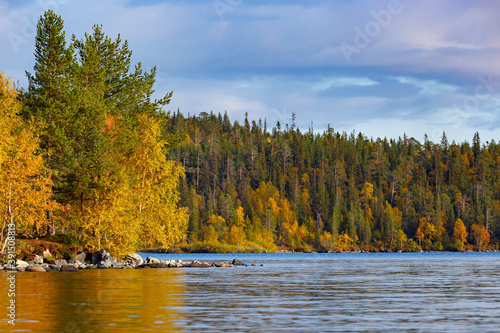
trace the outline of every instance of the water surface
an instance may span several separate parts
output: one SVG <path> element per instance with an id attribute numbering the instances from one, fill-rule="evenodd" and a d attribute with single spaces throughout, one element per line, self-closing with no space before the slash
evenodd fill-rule
<path id="1" fill-rule="evenodd" d="M 226 268 L 199 268 L 124 270 L 86 270 L 74 273 L 37 273 L 21 272 L 16 274 L 16 300 L 17 322 L 13 328 L 7 323 L 7 315 L 1 315 L 0 330 L 12 328 L 16 331 L 47 332 L 166 332 L 176 331 L 231 332 L 237 331 L 258 332 L 374 332 L 391 331 L 438 332 L 496 332 L 500 326 L 500 253 L 297 254 L 140 254 L 144 257 L 151 255 L 160 259 L 220 261 L 228 261 L 237 258 L 254 266 Z M 0 274 L 0 304 L 8 305 L 6 272 Z"/>

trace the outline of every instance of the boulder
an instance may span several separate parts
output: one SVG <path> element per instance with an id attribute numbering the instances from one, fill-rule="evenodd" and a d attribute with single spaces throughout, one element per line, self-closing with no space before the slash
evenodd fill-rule
<path id="1" fill-rule="evenodd" d="M 121 268 L 123 264 L 121 264 L 114 259 L 106 250 L 101 250 L 92 254 L 92 261 L 93 265 L 97 265 L 98 268 Z"/>
<path id="2" fill-rule="evenodd" d="M 16 260 L 16 266 L 17 268 L 21 267 L 25 268 L 25 267 L 29 266 L 29 263 L 25 262 L 27 261 L 20 260 Z"/>
<path id="3" fill-rule="evenodd" d="M 49 263 L 55 265 L 60 265 L 58 266 L 66 265 L 68 264 L 65 259 L 56 259 L 54 260 L 50 260 Z"/>
<path id="4" fill-rule="evenodd" d="M 141 256 L 136 253 L 130 253 L 132 254 L 127 254 L 125 257 L 125 261 L 130 264 L 135 265 L 133 266 L 139 265 L 143 263 L 143 260 Z"/>
<path id="5" fill-rule="evenodd" d="M 25 268 L 26 273 L 27 272 L 46 272 L 45 268 L 42 267 L 37 265 L 30 265 Z"/>
<path id="6" fill-rule="evenodd" d="M 77 267 L 75 265 L 71 265 L 69 264 L 67 265 L 63 265 L 59 270 L 62 272 L 74 272 L 78 271 Z"/>
<path id="7" fill-rule="evenodd" d="M 177 262 L 174 260 L 166 260 L 164 261 L 161 262 L 165 264 L 169 267 L 177 267 Z"/>
<path id="8" fill-rule="evenodd" d="M 39 265 L 43 263 L 43 257 L 38 255 L 34 255 L 34 257 L 32 261 L 31 259 L 31 263 L 37 265 Z"/>
<path id="9" fill-rule="evenodd" d="M 145 261 L 143 262 L 147 264 L 154 263 L 161 263 L 160 260 L 157 259 L 153 257 L 147 257 Z"/>
<path id="10" fill-rule="evenodd" d="M 237 259 L 234 259 L 232 262 L 232 264 L 236 266 L 237 265 L 245 265 L 243 262 Z"/>
<path id="11" fill-rule="evenodd" d="M 219 263 L 214 263 L 213 265 L 216 267 L 233 267 L 234 265 L 230 263 L 226 263 L 223 262 Z"/>
<path id="12" fill-rule="evenodd" d="M 78 252 L 76 258 L 75 257 L 76 261 L 77 261 L 81 263 L 84 263 L 86 258 L 86 253 L 82 252 Z"/>
<path id="13" fill-rule="evenodd" d="M 162 263 L 144 263 L 140 265 L 137 265 L 136 267 L 137 269 L 146 268 L 168 268 L 168 264 Z"/>
<path id="14" fill-rule="evenodd" d="M 61 269 L 61 265 L 51 264 L 49 266 L 50 269 L 55 270 L 59 270 Z"/>
<path id="15" fill-rule="evenodd" d="M 210 263 L 206 262 L 202 262 L 200 261 L 196 260 L 192 262 L 191 267 L 211 267 L 212 265 Z"/>

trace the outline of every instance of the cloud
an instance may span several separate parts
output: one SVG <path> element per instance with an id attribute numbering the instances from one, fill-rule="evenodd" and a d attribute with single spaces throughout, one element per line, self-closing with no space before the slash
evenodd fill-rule
<path id="1" fill-rule="evenodd" d="M 337 77 L 335 78 L 326 78 L 315 84 L 312 86 L 313 91 L 324 91 L 329 89 L 333 87 L 356 86 L 369 86 L 376 85 L 377 82 L 365 77 Z"/>
<path id="2" fill-rule="evenodd" d="M 426 95 L 438 95 L 450 92 L 453 92 L 457 90 L 457 87 L 453 85 L 441 83 L 435 80 L 421 80 L 411 77 L 395 77 L 394 79 L 400 83 L 405 84 L 409 84 L 419 89 L 419 94 Z"/>
<path id="3" fill-rule="evenodd" d="M 450 131 L 449 139 L 466 140 L 474 129 L 500 136 L 500 122 L 496 115 L 500 96 L 500 86 L 493 86 L 493 91 L 481 87 L 478 97 L 476 91 L 481 84 L 479 77 L 500 81 L 500 36 L 495 29 L 500 12 L 500 5 L 494 0 L 400 1 L 402 10 L 370 38 L 370 42 L 353 55 L 351 63 L 347 63 L 339 47 L 342 42 L 352 43 L 358 28 L 362 30 L 375 19 L 372 13 L 387 10 L 388 1 L 276 1 L 219 1 L 230 6 L 223 13 L 210 1 L 155 0 L 97 1 L 52 0 L 51 5 L 64 19 L 68 38 L 74 33 L 80 38 L 96 23 L 102 24 L 104 32 L 114 38 L 119 34 L 129 41 L 134 63 L 141 61 L 146 68 L 158 67 L 159 73 L 156 87 L 158 97 L 169 91 L 174 91 L 171 109 L 193 114 L 205 111 L 223 112 L 227 110 L 232 119 L 241 121 L 246 111 L 254 118 L 268 118 L 268 126 L 279 120 L 283 124 L 290 123 L 291 113 L 297 114 L 296 123 L 307 129 L 313 120 L 315 129 L 320 130 L 330 123 L 335 129 L 365 131 L 372 136 L 398 136 L 411 131 L 416 138 L 422 138 L 424 133 Z M 25 70 L 32 71 L 33 64 L 34 26 L 38 17 L 46 8 L 42 7 L 43 1 L 0 1 L 0 62 L 7 73 L 26 87 Z M 20 36 L 20 42 L 13 45 L 8 36 Z"/>

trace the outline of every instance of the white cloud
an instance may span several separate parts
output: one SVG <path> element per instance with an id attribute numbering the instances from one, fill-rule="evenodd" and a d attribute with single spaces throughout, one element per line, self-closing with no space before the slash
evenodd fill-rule
<path id="1" fill-rule="evenodd" d="M 355 86 L 370 86 L 378 84 L 377 82 L 365 77 L 336 77 L 324 79 L 317 83 L 313 85 L 312 89 L 315 91 L 324 91 L 334 87 Z"/>
<path id="2" fill-rule="evenodd" d="M 409 84 L 419 89 L 419 94 L 426 95 L 437 95 L 445 93 L 457 91 L 458 87 L 456 86 L 439 82 L 436 80 L 421 80 L 411 77 L 395 77 L 394 79 L 399 82 L 405 84 Z"/>

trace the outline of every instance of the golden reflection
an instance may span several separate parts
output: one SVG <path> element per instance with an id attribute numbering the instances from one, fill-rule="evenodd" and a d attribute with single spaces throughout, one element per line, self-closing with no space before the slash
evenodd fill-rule
<path id="1" fill-rule="evenodd" d="M 93 269 L 76 272 L 60 272 L 38 273 L 24 272 L 16 273 L 16 325 L 11 329 L 38 332 L 129 332 L 136 332 L 142 329 L 161 332 L 181 330 L 186 317 L 184 312 L 186 291 L 184 269 Z M 9 301 L 7 273 L 2 273 L 0 277 L 0 307 L 6 309 Z M 12 325 L 7 324 L 7 311 L 1 315 L 0 331 L 10 330 Z"/>

